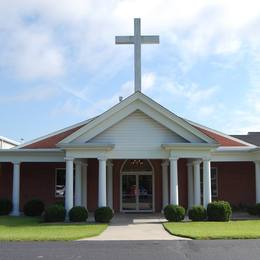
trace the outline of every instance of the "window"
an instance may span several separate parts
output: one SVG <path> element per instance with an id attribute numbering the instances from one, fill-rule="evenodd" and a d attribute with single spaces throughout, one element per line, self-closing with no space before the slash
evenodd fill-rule
<path id="1" fill-rule="evenodd" d="M 218 191 L 217 174 L 217 168 L 213 167 L 211 169 L 211 191 L 212 197 L 213 199 L 217 199 L 218 195 Z M 203 198 L 203 168 L 201 168 L 200 171 L 201 193 L 201 198 Z"/>
<path id="2" fill-rule="evenodd" d="M 55 196 L 58 197 L 64 197 L 65 195 L 65 190 L 66 170 L 64 169 L 56 169 L 56 173 L 55 178 L 56 178 L 55 183 Z"/>

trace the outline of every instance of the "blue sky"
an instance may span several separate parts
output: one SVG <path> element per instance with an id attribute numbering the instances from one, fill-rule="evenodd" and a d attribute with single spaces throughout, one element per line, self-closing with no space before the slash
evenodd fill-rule
<path id="1" fill-rule="evenodd" d="M 142 34 L 160 34 L 160 45 L 145 45 L 142 49 L 143 92 L 180 116 L 224 132 L 233 134 L 260 130 L 260 5 L 259 1 L 227 1 L 123 0 L 76 0 L 72 1 L 66 0 L 55 1 L 49 0 L 1 0 L 0 5 L 0 108 L 0 135 L 17 140 L 22 138 L 26 141 L 70 125 L 99 114 L 118 102 L 118 96 L 128 97 L 133 91 L 133 46 L 114 44 L 114 35 L 133 35 L 133 17 L 142 18 Z"/>

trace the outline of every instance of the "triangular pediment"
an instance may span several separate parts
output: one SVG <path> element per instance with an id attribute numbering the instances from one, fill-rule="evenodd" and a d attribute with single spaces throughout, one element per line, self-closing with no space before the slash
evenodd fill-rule
<path id="1" fill-rule="evenodd" d="M 115 138 L 120 139 L 120 134 L 124 134 L 126 139 L 130 139 L 133 138 L 141 142 L 147 138 L 147 142 L 154 138 L 159 142 L 164 143 L 211 143 L 215 143 L 215 141 L 192 126 L 187 122 L 174 114 L 143 94 L 138 92 L 137 92 L 90 122 L 90 123 L 80 129 L 60 142 L 62 144 L 76 143 L 78 144 L 95 142 L 98 143 L 111 143 L 116 142 Z"/>

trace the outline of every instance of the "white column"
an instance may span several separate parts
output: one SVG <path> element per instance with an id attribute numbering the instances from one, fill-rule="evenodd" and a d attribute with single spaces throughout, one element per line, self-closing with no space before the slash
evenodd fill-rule
<path id="1" fill-rule="evenodd" d="M 188 179 L 188 208 L 191 208 L 194 204 L 194 196 L 193 198 L 194 190 L 194 186 L 193 169 L 193 165 L 190 161 L 187 165 L 188 171 L 188 177 L 187 175 Z"/>
<path id="2" fill-rule="evenodd" d="M 201 205 L 201 195 L 200 172 L 200 167 L 201 161 L 198 160 L 193 162 L 194 170 L 194 205 Z"/>
<path id="3" fill-rule="evenodd" d="M 83 163 L 82 166 L 82 207 L 83 205 L 86 209 L 87 207 L 87 168 L 88 164 L 87 163 Z"/>
<path id="4" fill-rule="evenodd" d="M 98 207 L 103 207 L 107 205 L 106 200 L 106 158 L 102 157 L 97 159 L 99 160 L 99 180 L 98 185 Z"/>
<path id="5" fill-rule="evenodd" d="M 211 164 L 209 159 L 208 158 L 203 160 L 203 203 L 204 207 L 207 207 L 208 203 L 210 203 L 212 201 L 211 194 Z"/>
<path id="6" fill-rule="evenodd" d="M 13 165 L 13 184 L 12 197 L 13 209 L 11 214 L 14 216 L 19 216 L 20 208 L 20 162 L 14 162 Z"/>
<path id="7" fill-rule="evenodd" d="M 170 160 L 170 203 L 176 205 L 180 204 L 179 203 L 178 192 L 178 158 L 172 158 L 168 159 Z"/>
<path id="8" fill-rule="evenodd" d="M 65 158 L 66 162 L 66 178 L 65 195 L 65 208 L 68 214 L 69 210 L 73 207 L 73 158 Z"/>
<path id="9" fill-rule="evenodd" d="M 169 162 L 170 161 L 166 160 L 161 164 L 162 168 L 162 202 L 163 210 L 169 203 L 169 198 L 168 193 L 169 195 L 168 186 L 168 170 Z"/>
<path id="10" fill-rule="evenodd" d="M 113 208 L 113 163 L 110 161 L 108 161 L 107 164 L 107 204 L 112 210 Z"/>
<path id="11" fill-rule="evenodd" d="M 75 164 L 75 206 L 82 206 L 82 200 L 81 202 L 82 194 L 82 165 L 81 161 L 76 161 Z"/>
<path id="12" fill-rule="evenodd" d="M 256 191 L 256 203 L 260 203 L 260 161 L 255 161 L 255 183 L 256 187 L 255 185 Z"/>

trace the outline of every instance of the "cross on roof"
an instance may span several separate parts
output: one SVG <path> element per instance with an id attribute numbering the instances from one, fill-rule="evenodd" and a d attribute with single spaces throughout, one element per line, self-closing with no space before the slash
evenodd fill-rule
<path id="1" fill-rule="evenodd" d="M 141 19 L 139 18 L 135 18 L 134 21 L 134 36 L 116 36 L 115 39 L 115 43 L 118 44 L 134 44 L 134 61 L 135 81 L 135 92 L 139 91 L 140 93 L 141 91 L 141 44 L 159 44 L 159 36 L 155 35 L 151 36 L 150 35 L 144 36 L 141 35 Z"/>

